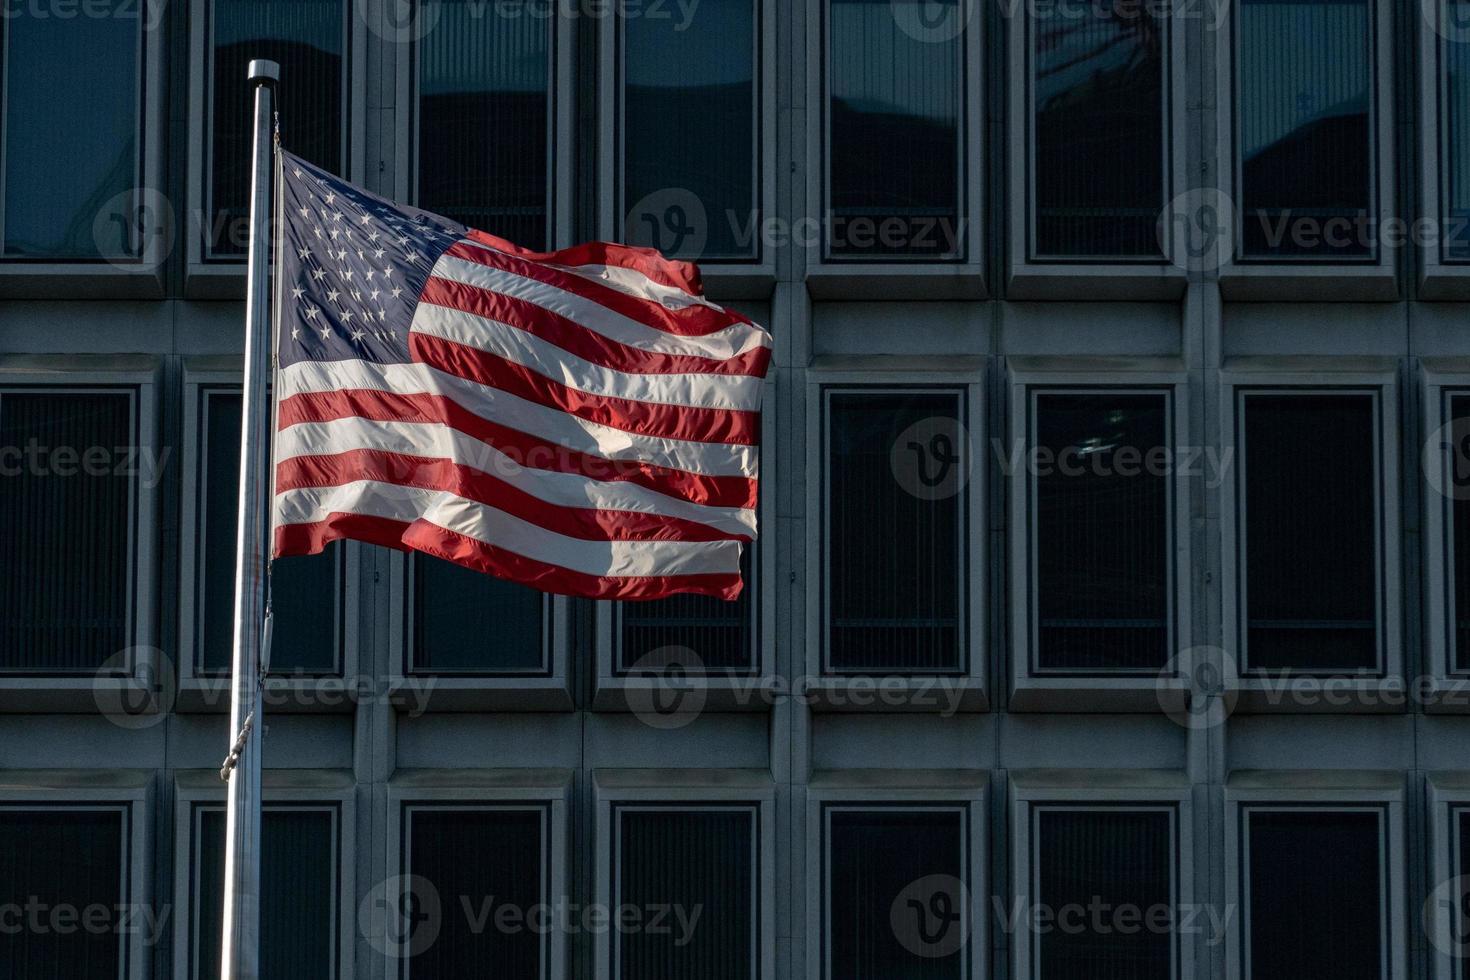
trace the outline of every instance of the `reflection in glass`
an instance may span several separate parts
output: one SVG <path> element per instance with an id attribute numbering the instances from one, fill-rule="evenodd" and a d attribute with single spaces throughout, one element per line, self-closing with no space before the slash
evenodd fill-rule
<path id="1" fill-rule="evenodd" d="M 934 20 L 934 8 L 957 10 L 959 0 L 830 0 L 828 87 L 828 253 L 835 257 L 957 257 L 962 251 L 959 124 L 963 70 L 963 33 L 947 39 L 929 38 L 913 27 Z"/>
<path id="2" fill-rule="evenodd" d="M 1470 40 L 1453 41 L 1446 39 L 1441 45 L 1442 75 L 1444 79 L 1442 148 L 1442 183 L 1446 197 L 1444 206 L 1447 223 L 1444 246 L 1446 260 L 1470 261 Z M 1445 0 L 1443 15 L 1448 23 L 1462 30 L 1470 25 L 1470 0 Z"/>
<path id="3" fill-rule="evenodd" d="M 526 247 L 540 250 L 548 245 L 547 215 L 550 49 L 553 18 L 533 15 L 529 5 L 516 16 L 504 16 L 502 7 L 477 0 L 428 0 L 419 15 L 430 28 L 418 44 L 417 205 Z"/>
<path id="4" fill-rule="evenodd" d="M 755 17 L 753 0 L 705 0 L 690 17 L 633 17 L 622 19 L 624 49 L 623 164 L 624 240 L 687 258 L 748 258 L 756 255 L 756 179 L 759 142 L 755 132 Z"/>
<path id="5" fill-rule="evenodd" d="M 44 4 L 9 4 L 0 18 L 0 49 L 3 53 L 4 169 L 3 252 L 6 257 L 73 259 L 135 256 L 140 250 L 137 228 L 126 220 L 134 212 L 127 193 L 140 183 L 138 151 L 139 109 L 140 10 L 146 6 L 130 0 L 106 0 L 86 4 L 87 16 L 65 16 Z"/>
<path id="6" fill-rule="evenodd" d="M 1039 256 L 1080 256 L 1156 257 L 1161 253 L 1156 225 L 1165 200 L 1164 141 L 1164 69 L 1165 25 L 1154 5 L 1089 5 L 1081 17 L 1073 4 L 1039 4 L 1032 28 L 1034 52 L 1035 253 Z"/>
<path id="7" fill-rule="evenodd" d="M 1242 254 L 1246 257 L 1344 259 L 1371 257 L 1374 248 L 1367 220 L 1373 208 L 1373 36 L 1369 0 L 1242 0 L 1239 13 L 1240 37 L 1236 74 L 1239 95 L 1238 130 Z"/>

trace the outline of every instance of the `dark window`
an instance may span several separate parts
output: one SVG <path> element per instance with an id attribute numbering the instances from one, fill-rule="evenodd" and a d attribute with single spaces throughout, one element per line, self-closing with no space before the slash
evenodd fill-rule
<path id="1" fill-rule="evenodd" d="M 1156 257 L 1161 254 L 1157 223 L 1165 198 L 1165 59 L 1169 14 L 1161 6 L 1144 4 L 1135 6 L 1042 4 L 1031 23 L 1033 49 L 1035 254 L 1047 257 Z"/>
<path id="2" fill-rule="evenodd" d="M 1113 808 L 1079 809 L 1045 807 L 1036 810 L 1036 906 L 1058 917 L 1058 927 L 1037 932 L 1038 980 L 1068 980 L 1075 977 L 1126 977 L 1130 980 L 1169 980 L 1174 969 L 1171 931 L 1145 925 L 1165 918 L 1172 923 L 1174 912 L 1172 817 L 1171 812 Z M 1138 929 L 1094 927 L 1093 907 L 1115 910 L 1137 910 Z"/>
<path id="3" fill-rule="evenodd" d="M 967 896 L 961 887 L 967 876 L 964 814 L 958 810 L 852 809 L 829 809 L 826 896 L 823 948 L 830 965 L 826 976 L 848 980 L 889 980 L 900 977 L 916 980 L 957 980 L 966 974 Z M 923 879 L 930 879 L 936 887 L 912 887 Z"/>
<path id="4" fill-rule="evenodd" d="M 624 232 L 627 241 L 689 258 L 753 258 L 758 245 L 756 196 L 759 144 L 756 128 L 756 20 L 753 0 L 715 0 L 690 9 L 690 16 L 619 18 L 623 28 L 624 107 L 622 117 Z"/>
<path id="5" fill-rule="evenodd" d="M 542 808 L 455 809 L 422 806 L 407 808 L 405 873 L 423 881 L 417 887 L 431 890 L 440 910 L 437 938 L 428 944 L 416 943 L 410 931 L 400 937 L 412 955 L 407 976 L 446 978 L 493 976 L 498 980 L 539 980 L 547 937 L 536 928 L 538 909 L 553 901 L 546 893 L 545 812 Z M 390 921 L 389 928 L 419 929 L 425 895 L 407 896 L 403 922 Z M 520 929 L 497 928 L 495 922 L 521 922 Z"/>
<path id="6" fill-rule="evenodd" d="M 235 548 L 238 525 L 238 487 L 242 397 L 238 389 L 202 389 L 200 407 L 205 444 L 201 456 L 199 513 L 203 522 L 197 540 L 200 621 L 197 666 L 200 673 L 228 673 L 233 645 Z M 284 557 L 271 562 L 272 637 L 271 666 L 272 673 L 329 674 L 337 669 L 338 582 L 341 543 L 333 543 L 321 555 Z"/>
<path id="7" fill-rule="evenodd" d="M 79 925 L 87 908 L 105 908 L 104 929 L 77 928 L 65 933 L 55 929 L 15 928 L 11 920 L 0 931 L 0 977 L 34 980 L 46 978 L 109 978 L 120 976 L 129 928 L 138 925 L 119 908 L 132 899 L 123 891 L 129 868 L 124 842 L 128 821 L 119 807 L 80 807 L 61 809 L 0 808 L 0 909 L 24 911 L 31 903 L 44 924 L 57 909 L 75 910 L 73 921 Z"/>
<path id="8" fill-rule="evenodd" d="M 1363 228 L 1374 206 L 1373 118 L 1374 27 L 1371 0 L 1242 0 L 1239 9 L 1239 47 L 1236 70 L 1239 97 L 1238 126 L 1243 256 L 1258 258 L 1352 259 L 1370 257 L 1374 249 Z"/>
<path id="9" fill-rule="evenodd" d="M 958 0 L 829 0 L 827 122 L 828 148 L 827 245 L 830 256 L 844 258 L 880 257 L 955 258 L 962 253 L 960 116 L 963 73 L 963 32 L 947 39 L 927 37 L 923 25 L 966 16 Z"/>
<path id="10" fill-rule="evenodd" d="M 1451 497 L 1451 522 L 1453 594 L 1453 632 L 1455 668 L 1461 671 L 1470 670 L 1470 395 L 1458 395 L 1450 400 L 1451 419 L 1459 420 L 1451 431 L 1459 437 L 1456 446 L 1450 447 L 1446 463 L 1451 469 L 1447 483 Z"/>
<path id="11" fill-rule="evenodd" d="M 158 476 L 138 461 L 156 458 L 140 445 L 134 421 L 134 390 L 46 392 L 9 389 L 0 393 L 0 451 L 4 451 L 0 518 L 0 669 L 49 673 L 92 672 L 129 647 L 134 583 L 134 498 L 140 478 Z"/>
<path id="12" fill-rule="evenodd" d="M 1470 876 L 1470 808 L 1462 808 L 1454 811 L 1455 817 L 1456 849 L 1457 859 L 1456 874 L 1460 876 Z"/>
<path id="13" fill-rule="evenodd" d="M 551 36 L 557 18 L 541 16 L 524 7 L 516 16 L 474 0 L 425 0 L 418 15 L 429 28 L 418 43 L 417 205 L 531 249 L 547 246 L 549 96 Z"/>
<path id="14" fill-rule="evenodd" d="M 136 229 L 124 220 L 133 211 L 126 197 L 139 182 L 141 20 L 148 6 L 129 0 L 104 0 L 86 6 L 84 17 L 41 6 L 19 5 L 6 9 L 0 28 L 0 56 L 3 72 L 4 147 L 0 162 L 4 169 L 3 249 L 5 257 L 72 259 L 133 256 L 140 252 Z"/>
<path id="15" fill-rule="evenodd" d="M 338 854 L 335 837 L 335 811 L 318 807 L 266 806 L 261 812 L 260 976 L 290 980 L 314 980 L 333 976 L 337 960 Z M 194 940 L 191 977 L 201 980 L 219 977 L 226 815 L 222 806 L 199 807 L 192 907 Z"/>
<path id="16" fill-rule="evenodd" d="M 1442 108 L 1442 185 L 1446 199 L 1443 205 L 1447 222 L 1445 237 L 1445 258 L 1454 261 L 1470 261 L 1470 44 L 1463 41 L 1463 31 L 1470 26 L 1470 0 L 1445 0 L 1441 16 L 1458 32 L 1459 41 L 1446 39 L 1441 45 L 1442 70 L 1444 81 Z"/>
<path id="17" fill-rule="evenodd" d="M 210 226 L 204 230 L 210 255 L 242 257 L 247 250 L 250 165 L 254 131 L 253 94 L 247 79 L 248 61 L 267 58 L 280 64 L 282 81 L 276 96 L 283 144 L 296 154 L 336 175 L 343 173 L 344 57 L 345 6 L 342 0 L 212 0 L 212 114 L 210 122 Z"/>
<path id="18" fill-rule="evenodd" d="M 1247 893 L 1249 980 L 1293 980 L 1300 977 L 1331 977 L 1337 980 L 1376 980 L 1385 975 L 1382 901 L 1384 884 L 1381 815 L 1377 812 L 1305 809 L 1280 811 L 1250 810 L 1246 813 L 1248 842 Z"/>
<path id="19" fill-rule="evenodd" d="M 617 809 L 614 909 L 630 905 L 646 920 L 660 907 L 671 909 L 672 928 L 664 933 L 647 930 L 615 931 L 613 957 L 619 980 L 750 980 L 757 975 L 756 874 L 755 812 L 750 808 L 706 809 L 687 808 L 643 809 L 630 807 Z"/>
<path id="20" fill-rule="evenodd" d="M 624 602 L 620 606 L 621 633 L 618 646 L 618 670 L 657 670 L 666 666 L 679 666 L 687 671 L 717 673 L 738 673 L 756 670 L 754 613 L 758 583 L 752 572 L 756 545 L 750 544 L 742 550 L 741 571 L 745 586 L 735 602 L 699 595 L 682 594 L 647 602 Z"/>
<path id="21" fill-rule="evenodd" d="M 1377 663 L 1377 468 L 1376 399 L 1370 394 L 1244 394 L 1242 402 L 1246 598 L 1247 664 L 1249 669 L 1372 670 Z"/>
<path id="22" fill-rule="evenodd" d="M 1168 446 L 1168 398 L 1164 393 L 1042 392 L 1034 395 L 1034 446 L 1048 451 L 1052 462 L 1038 467 L 1034 482 L 1035 579 L 1030 600 L 1037 613 L 1036 664 L 1042 670 L 1157 670 L 1168 660 L 1171 589 L 1168 558 L 1170 543 L 1170 477 L 1159 464 L 1160 451 Z"/>
<path id="23" fill-rule="evenodd" d="M 831 393 L 828 406 L 827 567 L 826 614 L 828 667 L 835 671 L 904 673 L 960 670 L 963 662 L 962 607 L 967 593 L 963 545 L 965 487 L 956 474 L 968 472 L 968 449 L 952 437 L 963 398 L 956 391 L 848 391 Z M 926 477 L 938 480 L 935 493 L 927 493 Z"/>
<path id="24" fill-rule="evenodd" d="M 524 585 L 503 580 L 430 556 L 413 554 L 411 561 L 413 611 L 412 670 L 423 673 L 469 673 L 540 672 L 545 669 L 543 631 L 543 594 Z"/>

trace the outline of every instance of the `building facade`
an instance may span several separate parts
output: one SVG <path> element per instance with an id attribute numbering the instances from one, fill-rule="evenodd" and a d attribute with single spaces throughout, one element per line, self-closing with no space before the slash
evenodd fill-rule
<path id="1" fill-rule="evenodd" d="M 808 980 L 872 978 L 1465 978 L 1470 936 L 1470 1 L 1427 0 L 22 0 L 5 10 L 0 144 L 0 978 L 207 977 L 217 975 L 232 574 L 247 205 L 248 59 L 280 61 L 280 139 L 292 150 L 375 191 L 536 247 L 613 237 L 700 260 L 708 293 L 769 326 L 776 346 L 763 417 L 761 528 L 741 600 L 616 605 L 548 597 L 428 560 L 352 543 L 276 564 L 276 640 L 266 694 L 262 976 Z"/>

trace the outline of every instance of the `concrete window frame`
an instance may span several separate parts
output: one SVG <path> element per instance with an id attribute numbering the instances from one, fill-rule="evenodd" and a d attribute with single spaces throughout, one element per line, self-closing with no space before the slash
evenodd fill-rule
<path id="1" fill-rule="evenodd" d="M 1470 712 L 1470 670 L 1455 668 L 1455 623 L 1461 612 L 1456 609 L 1455 563 L 1452 552 L 1455 530 L 1452 498 L 1437 488 L 1450 486 L 1449 457 L 1440 434 L 1451 421 L 1452 399 L 1470 398 L 1470 361 L 1454 358 L 1426 358 L 1421 361 L 1423 428 L 1426 440 L 1421 461 L 1426 478 L 1423 482 L 1424 568 L 1426 673 L 1428 680 L 1426 710 L 1434 711 Z"/>
<path id="2" fill-rule="evenodd" d="M 1172 770 L 1012 770 L 1011 803 L 1013 898 L 1023 909 L 1033 908 L 1038 884 L 1036 878 L 1040 842 L 1036 829 L 1036 819 L 1043 810 L 1095 811 L 1107 809 L 1169 813 L 1173 856 L 1172 905 L 1177 913 L 1184 904 L 1195 902 L 1193 790 L 1186 772 Z M 1016 978 L 1035 980 L 1040 974 L 1035 935 L 1016 934 L 1012 939 Z M 1191 980 L 1195 975 L 1195 944 L 1175 930 L 1172 934 L 1172 977 L 1176 980 Z"/>
<path id="3" fill-rule="evenodd" d="M 777 36 L 781 19 L 777 0 L 750 0 L 754 8 L 756 133 L 755 214 L 751 217 L 756 253 L 747 259 L 698 259 L 702 280 L 709 294 L 724 299 L 767 298 L 773 293 L 777 272 L 777 246 L 762 233 L 763 222 L 777 215 L 777 126 L 779 113 L 776 104 L 778 51 Z M 624 41 L 625 16 L 598 17 L 599 83 L 598 106 L 598 236 L 607 241 L 625 241 L 629 204 L 623 196 Z M 706 214 L 706 222 L 716 217 Z"/>
<path id="4" fill-rule="evenodd" d="M 1386 247 L 1381 240 L 1386 221 L 1396 215 L 1394 63 L 1394 4 L 1389 0 L 1370 0 L 1369 24 L 1373 36 L 1372 91 L 1372 117 L 1373 202 L 1369 217 L 1380 234 L 1376 254 L 1367 260 L 1343 260 L 1336 263 L 1310 259 L 1245 259 L 1239 252 L 1243 217 L 1240 211 L 1240 164 L 1236 153 L 1239 97 L 1238 45 L 1240 4 L 1232 4 L 1215 34 L 1217 75 L 1215 92 L 1216 144 L 1219 149 L 1218 185 L 1211 189 L 1232 203 L 1235 229 L 1229 240 L 1232 254 L 1220 256 L 1219 278 L 1222 296 L 1228 300 L 1390 301 L 1398 298 L 1397 250 Z"/>
<path id="5" fill-rule="evenodd" d="M 595 831 L 595 902 L 613 910 L 619 905 L 617 883 L 613 880 L 619 812 L 627 809 L 658 810 L 749 810 L 754 823 L 752 865 L 755 936 L 753 936 L 753 980 L 774 980 L 776 973 L 776 848 L 776 787 L 767 770 L 598 769 L 592 772 Z M 594 980 L 638 980 L 620 976 L 611 928 L 595 940 Z"/>
<path id="6" fill-rule="evenodd" d="M 799 692 L 815 710 L 894 710 L 937 711 L 946 709 L 952 701 L 936 695 L 935 684 L 951 681 L 961 689 L 953 703 L 962 711 L 989 710 L 987 667 L 988 647 L 987 495 L 984 436 L 987 424 L 985 366 L 974 358 L 905 359 L 903 367 L 894 366 L 889 358 L 841 358 L 817 358 L 806 373 L 806 553 L 819 578 L 805 589 L 806 680 Z M 829 581 L 826 488 L 829 463 L 826 452 L 830 395 L 855 390 L 886 392 L 915 390 L 953 392 L 961 421 L 969 436 L 965 451 L 972 471 L 964 487 L 960 544 L 966 581 L 960 591 L 963 618 L 962 669 L 940 675 L 895 674 L 875 675 L 841 674 L 827 669 L 827 627 L 824 610 Z M 875 690 L 886 696 L 874 699 Z"/>
<path id="7" fill-rule="evenodd" d="M 1466 955 L 1466 937 L 1460 925 L 1462 904 L 1470 883 L 1459 872 L 1470 858 L 1460 846 L 1457 821 L 1470 819 L 1470 774 L 1460 771 L 1429 772 L 1426 779 L 1428 812 L 1428 863 L 1425 886 L 1428 893 L 1423 910 L 1423 927 L 1428 931 L 1426 952 L 1430 976 L 1437 980 L 1464 980 L 1470 973 Z"/>
<path id="8" fill-rule="evenodd" d="M 159 646 L 158 602 L 159 488 L 133 473 L 129 521 L 131 561 L 127 590 L 130 596 L 126 647 L 117 654 L 121 662 L 105 666 L 105 670 L 51 674 L 32 671 L 0 672 L 0 711 L 98 711 L 98 697 L 120 698 L 129 710 L 147 714 L 169 710 L 167 694 L 172 666 Z M 162 381 L 162 364 L 152 355 L 0 355 L 0 400 L 5 391 L 53 392 L 57 393 L 124 392 L 131 398 L 133 446 L 153 451 L 158 460 L 161 444 L 158 402 Z"/>
<path id="9" fill-rule="evenodd" d="M 386 901 L 400 896 L 416 887 L 408 841 L 413 809 L 419 808 L 475 810 L 537 810 L 543 814 L 543 869 L 547 902 L 553 904 L 571 894 L 570 865 L 572 788 L 575 774 L 567 769 L 400 769 L 387 783 L 386 878 L 375 887 Z M 567 935 L 555 928 L 547 935 L 543 955 L 542 980 L 564 980 L 571 975 Z M 404 958 L 404 948 L 412 943 L 412 929 L 409 936 L 376 935 L 364 937 L 377 950 L 398 950 L 396 969 L 390 965 L 386 975 L 401 980 L 411 980 L 410 961 Z M 460 913 L 458 902 L 441 901 L 442 914 Z M 388 915 L 374 918 L 374 927 L 388 928 Z"/>
<path id="10" fill-rule="evenodd" d="M 1025 3 L 1006 6 L 1010 74 L 1021 82 L 1009 86 L 1007 125 L 1009 152 L 1008 263 L 1006 294 L 1009 299 L 1136 300 L 1176 299 L 1184 294 L 1189 258 L 1187 234 L 1173 211 L 1189 188 L 1187 177 L 1186 37 L 1189 20 L 1175 14 L 1170 6 L 1162 18 L 1168 34 L 1163 72 L 1164 92 L 1162 154 L 1165 198 L 1161 203 L 1161 231 L 1166 237 L 1162 256 L 1154 259 L 1130 259 L 1118 257 L 1046 258 L 1035 256 L 1034 84 L 1031 42 L 1035 27 L 1035 8 Z"/>
<path id="11" fill-rule="evenodd" d="M 136 909 L 149 906 L 152 900 L 153 824 L 155 801 L 152 770 L 124 769 L 7 770 L 0 774 L 0 809 L 54 811 L 81 809 L 118 811 L 122 817 L 121 843 L 123 858 L 123 880 L 119 882 L 119 899 Z M 118 980 L 145 980 L 153 975 L 153 947 L 125 932 L 118 938 L 122 948 Z"/>
<path id="12" fill-rule="evenodd" d="M 1248 857 L 1247 821 L 1250 810 L 1327 810 L 1371 811 L 1380 814 L 1383 948 L 1382 980 L 1402 980 L 1408 976 L 1407 943 L 1394 937 L 1409 927 L 1405 912 L 1404 773 L 1387 770 L 1335 770 L 1291 771 L 1240 770 L 1230 776 L 1224 789 L 1225 817 L 1225 899 L 1241 911 L 1231 918 L 1227 933 L 1225 969 L 1226 980 L 1249 980 L 1249 881 L 1245 862 Z"/>
<path id="13" fill-rule="evenodd" d="M 186 272 L 184 287 L 186 297 L 202 299 L 244 299 L 246 287 L 246 256 L 211 256 L 207 243 L 210 222 L 208 156 L 212 127 L 211 81 L 213 0 L 189 0 L 189 34 L 187 206 L 189 210 L 184 223 Z M 341 111 L 343 121 L 342 178 L 361 185 L 367 178 L 365 129 L 367 118 L 369 4 L 376 0 L 342 0 L 343 96 Z M 283 120 L 284 147 L 290 149 L 291 120 Z M 294 84 L 291 78 L 282 78 L 281 85 Z"/>
<path id="14" fill-rule="evenodd" d="M 229 712 L 229 676 L 205 672 L 201 666 L 202 592 L 204 563 L 203 496 L 207 493 L 206 442 L 208 402 L 215 393 L 239 393 L 241 382 L 238 357 L 200 357 L 186 359 L 184 366 L 183 398 L 181 526 L 188 530 L 180 536 L 180 575 L 177 704 L 180 710 Z M 360 582 L 363 544 L 344 540 L 339 553 L 336 592 L 333 603 L 336 644 L 334 669 L 315 675 L 271 674 L 266 679 L 266 696 L 273 711 L 351 711 L 359 687 L 354 683 L 358 674 Z"/>
<path id="15" fill-rule="evenodd" d="M 165 295 L 165 266 L 177 231 L 174 210 L 165 195 L 166 74 L 164 64 L 168 39 L 166 3 L 162 0 L 138 0 L 128 6 L 139 22 L 138 101 L 138 168 L 133 201 L 119 204 L 117 211 L 106 216 L 121 220 L 142 238 L 140 255 L 136 257 L 69 261 L 49 259 L 6 259 L 0 262 L 0 297 L 25 299 L 162 299 Z"/>
<path id="16" fill-rule="evenodd" d="M 830 952 L 828 935 L 830 816 L 834 809 L 850 811 L 881 810 L 958 812 L 961 816 L 965 844 L 963 883 L 970 898 L 966 964 L 962 975 L 968 980 L 981 980 L 989 974 L 990 948 L 988 933 L 990 916 L 983 897 L 989 896 L 990 857 L 987 850 L 989 771 L 979 770 L 915 770 L 833 770 L 813 772 L 807 788 L 805 843 L 806 898 L 805 921 L 807 939 L 805 973 L 806 980 L 830 980 Z"/>
<path id="17" fill-rule="evenodd" d="M 1035 549 L 1036 529 L 1031 500 L 1035 477 L 1023 467 L 1008 476 L 1009 504 L 1011 687 L 1009 705 L 1012 710 L 1151 711 L 1161 708 L 1160 698 L 1167 694 L 1182 701 L 1190 686 L 1174 669 L 1166 677 L 1158 671 L 1042 671 L 1034 669 L 1035 612 L 1032 601 L 1036 586 Z M 1189 414 L 1191 381 L 1183 363 L 1171 358 L 1091 359 L 1039 357 L 1010 358 L 1009 413 L 1012 446 L 1031 447 L 1037 393 L 1048 391 L 1067 393 L 1116 392 L 1122 394 L 1156 394 L 1164 399 L 1168 447 L 1176 452 L 1191 445 Z M 1190 644 L 1192 583 L 1191 477 L 1175 471 L 1169 492 L 1168 575 L 1172 590 L 1167 647 L 1172 656 L 1164 667 L 1169 670 L 1173 656 Z"/>
<path id="18" fill-rule="evenodd" d="M 332 814 L 334 843 L 337 851 L 336 938 L 335 977 L 344 980 L 353 978 L 357 915 L 356 890 L 356 790 L 351 772 L 338 770 L 265 770 L 262 774 L 262 809 L 320 810 Z M 192 961 L 196 941 L 193 901 L 195 893 L 195 859 L 199 844 L 196 832 L 201 808 L 224 808 L 227 790 L 215 771 L 183 770 L 176 773 L 174 795 L 174 871 L 173 976 L 193 980 L 199 976 Z"/>
<path id="19" fill-rule="evenodd" d="M 1234 477 L 1220 486 L 1222 631 L 1223 647 L 1228 655 L 1222 680 L 1244 710 L 1299 712 L 1355 710 L 1366 713 L 1403 711 L 1404 699 L 1396 695 L 1404 676 L 1403 619 L 1400 561 L 1402 550 L 1399 437 L 1401 380 L 1398 362 L 1391 358 L 1363 357 L 1239 357 L 1227 359 L 1219 384 L 1220 439 L 1222 452 L 1232 452 Z M 1321 672 L 1293 669 L 1287 674 L 1252 674 L 1246 647 L 1244 483 L 1247 465 L 1240 428 L 1242 399 L 1254 394 L 1367 394 L 1375 400 L 1377 541 L 1378 657 L 1373 671 Z M 1292 698 L 1279 698 L 1280 684 L 1271 678 L 1290 677 Z M 1358 703 L 1345 710 L 1338 693 Z M 1310 703 L 1301 705 L 1298 695 L 1310 696 Z"/>
<path id="20" fill-rule="evenodd" d="M 1428 300 L 1470 300 L 1470 259 L 1450 260 L 1445 255 L 1443 237 L 1453 229 L 1447 227 L 1444 200 L 1447 138 L 1445 114 L 1447 105 L 1446 87 L 1447 73 L 1444 69 L 1445 45 L 1452 43 L 1443 24 L 1448 0 L 1422 0 L 1418 37 L 1418 105 L 1428 108 L 1418 116 L 1420 208 L 1421 218 L 1432 220 L 1442 233 L 1419 243 L 1419 265 L 1418 298 Z"/>
<path id="21" fill-rule="evenodd" d="M 828 128 L 829 36 L 828 0 L 805 0 L 805 114 L 798 114 L 797 140 L 802 139 L 800 126 L 804 118 L 806 165 L 806 221 L 816 221 L 815 240 L 804 249 L 806 286 L 813 297 L 821 299 L 979 299 L 987 297 L 984 189 L 988 173 L 986 158 L 987 111 L 984 78 L 986 59 L 983 5 L 968 3 L 957 4 L 955 13 L 963 22 L 937 25 L 915 25 L 941 41 L 958 37 L 961 45 L 960 118 L 959 212 L 964 226 L 964 247 L 960 255 L 950 260 L 888 256 L 870 260 L 826 258 L 828 166 L 830 155 Z"/>

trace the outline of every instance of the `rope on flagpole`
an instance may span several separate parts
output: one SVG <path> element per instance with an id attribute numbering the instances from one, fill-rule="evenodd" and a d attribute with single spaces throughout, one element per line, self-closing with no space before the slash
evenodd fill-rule
<path id="1" fill-rule="evenodd" d="M 255 712 L 253 709 L 246 717 L 238 734 L 230 750 L 219 771 L 221 781 L 228 782 L 232 773 L 238 765 L 254 723 Z M 263 624 L 260 664 L 257 679 L 257 690 L 263 693 L 268 672 L 273 628 L 273 619 L 268 599 Z M 269 583 L 269 573 L 266 582 Z"/>

